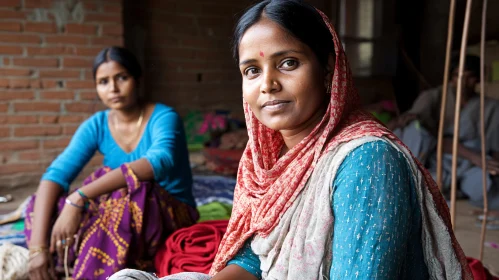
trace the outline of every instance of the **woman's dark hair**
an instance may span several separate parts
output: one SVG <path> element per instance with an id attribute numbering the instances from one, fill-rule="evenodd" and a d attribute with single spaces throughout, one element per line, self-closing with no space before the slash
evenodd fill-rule
<path id="1" fill-rule="evenodd" d="M 142 74 L 142 69 L 136 57 L 128 50 L 124 48 L 114 46 L 103 49 L 95 58 L 93 64 L 93 76 L 95 81 L 97 70 L 101 64 L 111 61 L 114 61 L 122 65 L 135 80 L 138 81 Z"/>
<path id="2" fill-rule="evenodd" d="M 311 5 L 299 0 L 266 0 L 252 6 L 242 15 L 237 24 L 234 33 L 232 45 L 233 55 L 236 62 L 239 63 L 239 44 L 244 34 L 248 29 L 259 21 L 263 15 L 281 26 L 293 36 L 311 48 L 317 57 L 322 67 L 325 68 L 328 62 L 328 56 L 334 53 L 334 44 L 332 36 L 322 17 L 316 9 Z"/>

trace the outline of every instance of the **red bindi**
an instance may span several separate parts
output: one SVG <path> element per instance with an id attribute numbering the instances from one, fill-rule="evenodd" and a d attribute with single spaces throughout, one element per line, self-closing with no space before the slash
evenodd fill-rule
<path id="1" fill-rule="evenodd" d="M 261 57 L 264 57 L 264 54 L 261 50 L 260 53 L 259 53 Z"/>

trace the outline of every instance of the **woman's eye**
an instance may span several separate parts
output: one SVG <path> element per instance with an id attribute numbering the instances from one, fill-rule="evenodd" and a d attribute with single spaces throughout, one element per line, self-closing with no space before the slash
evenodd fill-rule
<path id="1" fill-rule="evenodd" d="M 298 62 L 296 60 L 288 59 L 289 60 L 285 60 L 281 65 L 281 68 L 284 68 L 286 70 L 290 70 L 294 69 L 298 66 Z"/>
<path id="2" fill-rule="evenodd" d="M 121 80 L 124 81 L 128 79 L 128 76 L 124 75 L 122 75 L 118 77 L 120 81 Z"/>
<path id="3" fill-rule="evenodd" d="M 244 73 L 246 77 L 247 76 L 249 78 L 253 77 L 259 74 L 259 70 L 258 69 L 254 67 L 249 67 L 251 68 L 246 69 Z"/>
<path id="4" fill-rule="evenodd" d="M 107 79 L 102 79 L 100 80 L 99 80 L 98 84 L 102 85 L 106 85 L 107 83 Z"/>

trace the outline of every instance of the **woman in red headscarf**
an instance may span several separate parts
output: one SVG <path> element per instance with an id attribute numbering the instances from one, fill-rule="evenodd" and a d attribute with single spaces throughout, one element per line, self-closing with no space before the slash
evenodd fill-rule
<path id="1" fill-rule="evenodd" d="M 259 3 L 248 9 L 238 22 L 234 38 L 234 55 L 242 75 L 244 107 L 249 136 L 249 141 L 239 166 L 232 216 L 211 270 L 213 279 L 473 279 L 465 257 L 451 229 L 448 208 L 430 175 L 391 132 L 360 109 L 346 56 L 334 30 L 326 15 L 300 0 L 267 0 Z M 174 275 L 171 279 L 193 279 L 194 274 Z"/>

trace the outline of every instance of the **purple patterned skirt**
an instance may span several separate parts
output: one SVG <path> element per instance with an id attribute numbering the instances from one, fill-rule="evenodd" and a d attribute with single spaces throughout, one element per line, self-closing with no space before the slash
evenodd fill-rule
<path id="1" fill-rule="evenodd" d="M 127 187 L 99 197 L 90 201 L 89 208 L 85 210 L 78 234 L 78 244 L 70 251 L 68 259 L 69 266 L 73 268 L 73 279 L 105 279 L 117 271 L 126 268 L 136 268 L 142 270 L 154 272 L 154 256 L 159 246 L 164 243 L 165 239 L 176 230 L 194 224 L 198 217 L 196 209 L 176 199 L 158 185 L 152 182 L 140 182 L 128 165 L 121 165 L 121 169 L 126 179 Z M 28 245 L 30 241 L 35 197 L 33 196 L 27 208 L 25 231 Z M 111 170 L 110 168 L 104 167 L 95 172 L 84 181 L 83 185 L 89 184 Z M 57 213 L 54 213 L 54 221 L 63 209 L 66 195 L 59 197 Z M 59 272 L 64 264 L 58 263 L 55 257 L 56 268 Z"/>

